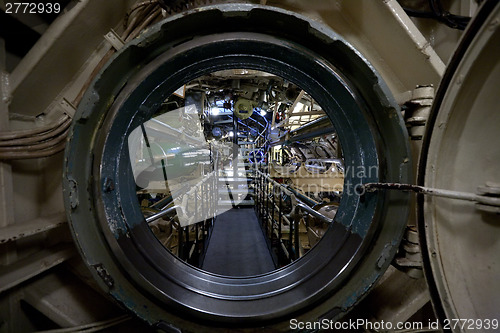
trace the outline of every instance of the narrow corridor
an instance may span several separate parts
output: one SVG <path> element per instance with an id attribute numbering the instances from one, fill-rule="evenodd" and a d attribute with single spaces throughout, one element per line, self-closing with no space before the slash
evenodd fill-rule
<path id="1" fill-rule="evenodd" d="M 265 273 L 275 269 L 273 261 L 260 226 L 253 208 L 233 208 L 218 216 L 215 222 L 213 232 L 211 236 L 202 268 L 207 271 L 223 275 L 232 276 L 247 276 Z"/>

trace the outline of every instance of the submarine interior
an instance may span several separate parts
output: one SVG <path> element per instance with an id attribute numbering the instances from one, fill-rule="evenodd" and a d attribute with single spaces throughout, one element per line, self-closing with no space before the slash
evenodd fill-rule
<path id="1" fill-rule="evenodd" d="M 500 2 L 496 0 L 275 0 L 246 1 L 194 0 L 73 0 L 20 2 L 0 0 L 0 333 L 49 332 L 406 332 L 500 332 L 500 167 Z"/>

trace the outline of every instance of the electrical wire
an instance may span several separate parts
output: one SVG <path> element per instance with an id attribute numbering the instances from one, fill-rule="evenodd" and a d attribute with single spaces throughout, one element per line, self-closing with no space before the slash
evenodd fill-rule
<path id="1" fill-rule="evenodd" d="M 69 130 L 67 128 L 62 134 L 50 140 L 48 140 L 24 146 L 1 147 L 0 148 L 0 153 L 12 152 L 23 151 L 30 151 L 48 149 L 60 143 L 65 140 Z"/>
<path id="2" fill-rule="evenodd" d="M 128 21 L 130 17 L 134 12 L 142 7 L 144 7 L 153 4 L 158 4 L 158 0 L 149 0 L 139 3 L 138 3 L 131 7 L 131 8 L 126 14 L 124 20 L 124 28 L 126 28 L 130 25 Z"/>
<path id="3" fill-rule="evenodd" d="M 141 22 L 141 24 L 136 27 L 125 40 L 125 42 L 127 42 L 133 39 L 138 36 L 141 31 L 143 30 L 153 22 L 156 21 L 154 20 L 160 16 L 161 16 L 161 12 L 158 6 L 156 9 L 154 8 L 151 9 L 150 13 L 149 13 L 145 15 L 149 15 Z"/>
<path id="4" fill-rule="evenodd" d="M 8 140 L 0 140 L 0 147 L 10 147 L 23 146 L 27 146 L 39 143 L 50 139 L 55 138 L 63 132 L 68 129 L 71 123 L 71 119 L 68 117 L 60 126 L 54 127 L 47 131 L 28 137 L 19 138 Z"/>
<path id="5" fill-rule="evenodd" d="M 152 0 L 150 1 L 145 1 L 135 5 L 128 12 L 124 20 L 125 28 L 124 32 L 120 36 L 123 41 L 128 42 L 134 38 L 149 24 L 153 23 L 156 18 L 161 14 L 161 8 L 157 5 L 158 1 L 156 0 Z M 73 105 L 78 106 L 82 99 L 84 94 L 96 76 L 113 55 L 116 51 L 112 47 L 102 58 L 93 70 L 77 95 L 73 101 Z M 148 24 L 144 24 L 143 20 L 145 19 L 146 15 L 150 13 L 151 9 L 155 11 L 146 19 Z M 133 18 L 131 14 L 135 14 Z M 141 27 L 141 30 L 136 28 Z M 153 18 L 150 17 L 154 14 Z"/>
<path id="6" fill-rule="evenodd" d="M 24 159 L 46 157 L 51 156 L 63 150 L 65 146 L 71 120 L 69 116 L 65 115 L 56 121 L 53 127 L 46 126 L 32 130 L 15 131 L 3 133 L 0 140 L 0 160 L 5 160 Z"/>
<path id="7" fill-rule="evenodd" d="M 38 158 L 51 156 L 63 150 L 68 133 L 68 129 L 71 123 L 71 118 L 66 114 L 59 118 L 52 124 L 32 129 L 11 131 L 0 133 L 0 160 L 8 160 Z M 126 14 L 124 18 L 124 31 L 120 36 L 123 41 L 128 42 L 138 36 L 145 28 L 158 21 L 162 15 L 162 9 L 169 14 L 211 2 L 213 0 L 146 0 L 132 6 Z M 116 51 L 112 47 L 101 59 L 94 68 L 78 93 L 72 102 L 73 105 L 78 106 L 81 102 L 85 93 L 88 89 L 95 78 Z"/>
<path id="8" fill-rule="evenodd" d="M 460 30 L 464 30 L 471 19 L 471 17 L 464 16 L 452 14 L 444 9 L 441 0 L 428 0 L 429 8 L 430 6 L 431 11 L 423 11 L 410 8 L 402 6 L 407 15 L 413 17 L 431 19 L 437 20 L 437 21 L 446 25 L 451 28 Z"/>
<path id="9" fill-rule="evenodd" d="M 71 118 L 65 114 L 53 123 L 32 129 L 10 131 L 0 133 L 0 160 L 8 160 L 27 159 L 48 157 L 58 153 L 64 149 L 71 122 Z M 120 37 L 123 41 L 127 42 L 135 38 L 148 26 L 158 21 L 161 17 L 162 11 L 158 0 L 147 0 L 134 5 L 127 13 L 124 19 L 124 30 Z M 73 105 L 78 106 L 81 102 L 85 93 L 95 78 L 116 51 L 112 47 L 101 59 L 94 68 L 78 93 L 72 102 Z"/>
<path id="10" fill-rule="evenodd" d="M 66 144 L 66 140 L 65 140 L 57 144 L 46 149 L 30 151 L 25 150 L 17 152 L 15 151 L 8 152 L 4 152 L 0 153 L 0 160 L 10 160 L 29 159 L 47 157 L 54 155 L 63 150 L 64 150 Z"/>
<path id="11" fill-rule="evenodd" d="M 0 141 L 10 140 L 15 139 L 37 135 L 51 130 L 55 127 L 59 127 L 63 123 L 70 117 L 65 114 L 59 118 L 52 124 L 47 125 L 39 127 L 33 129 L 2 132 L 0 134 Z"/>

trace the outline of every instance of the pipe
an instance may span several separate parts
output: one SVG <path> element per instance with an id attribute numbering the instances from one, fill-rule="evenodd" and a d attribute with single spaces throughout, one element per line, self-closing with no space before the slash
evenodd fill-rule
<path id="1" fill-rule="evenodd" d="M 295 207 L 295 212 L 300 209 L 309 213 L 315 217 L 327 223 L 331 223 L 332 220 L 314 209 L 305 203 L 305 200 L 309 202 L 313 205 L 318 204 L 318 202 L 310 198 L 295 191 L 289 187 L 278 183 L 271 178 L 270 176 L 263 173 L 257 170 L 257 174 L 258 172 L 273 183 L 279 185 L 285 192 L 288 192 L 296 196 L 297 204 Z"/>
<path id="2" fill-rule="evenodd" d="M 312 159 L 307 159 L 306 162 L 316 162 L 333 163 L 343 165 L 343 160 L 339 158 L 316 158 Z"/>
<path id="3" fill-rule="evenodd" d="M 278 140 L 274 142 L 271 142 L 271 146 L 280 145 L 280 144 L 284 145 L 289 144 L 295 141 L 305 140 L 323 135 L 330 134 L 335 132 L 335 130 L 327 116 L 325 116 L 314 120 L 306 124 L 299 128 L 290 131 L 290 136 L 288 140 L 283 139 L 283 136 Z"/>
<path id="4" fill-rule="evenodd" d="M 292 188 L 289 186 L 285 186 L 288 190 L 292 192 L 296 197 L 310 206 L 313 206 L 319 204 L 317 201 L 301 193 L 296 191 Z"/>
<path id="5" fill-rule="evenodd" d="M 296 205 L 295 210 L 295 212 L 300 209 L 307 212 L 317 218 L 327 223 L 332 223 L 333 220 L 329 218 L 317 211 L 312 208 L 301 202 L 300 202 Z"/>
<path id="6" fill-rule="evenodd" d="M 160 208 L 160 209 L 164 207 L 173 201 L 173 196 L 175 195 L 171 195 L 161 199 L 149 207 L 154 208 Z"/>
<path id="7" fill-rule="evenodd" d="M 329 119 L 328 116 L 324 116 L 310 122 L 298 128 L 291 131 L 290 130 L 290 134 L 294 134 L 302 131 L 306 131 L 321 125 L 323 125 L 323 123 L 327 125 L 331 124 Z"/>
<path id="8" fill-rule="evenodd" d="M 181 207 L 178 206 L 173 206 L 167 209 L 163 210 L 162 210 L 152 215 L 145 218 L 145 219 L 148 224 L 170 213 L 174 211 L 176 209 Z"/>
<path id="9" fill-rule="evenodd" d="M 317 130 L 305 133 L 295 136 L 291 136 L 290 139 L 285 142 L 285 144 L 289 144 L 293 142 L 291 140 L 295 141 L 299 141 L 317 137 L 323 135 L 330 134 L 336 131 L 334 129 L 332 125 L 332 127 L 326 128 L 321 128 Z"/>

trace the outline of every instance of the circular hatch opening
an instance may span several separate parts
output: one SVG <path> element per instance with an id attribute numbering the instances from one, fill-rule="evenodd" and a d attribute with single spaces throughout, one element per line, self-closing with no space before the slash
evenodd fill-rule
<path id="1" fill-rule="evenodd" d="M 147 223 L 159 242 L 177 258 L 193 266 L 215 274 L 231 276 L 249 276 L 263 274 L 283 267 L 299 259 L 311 250 L 329 229 L 340 204 L 344 188 L 353 193 L 354 184 L 344 183 L 345 166 L 340 142 L 335 130 L 323 109 L 312 96 L 295 84 L 271 73 L 246 69 L 226 69 L 198 77 L 186 83 L 165 99 L 151 118 L 132 130 L 126 139 L 138 203 Z M 323 219 L 294 211 L 296 196 L 311 208 L 321 212 Z M 378 168 L 374 165 L 367 170 L 377 176 Z"/>
<path id="2" fill-rule="evenodd" d="M 364 58 L 341 38 L 322 26 L 295 14 L 280 10 L 246 5 L 219 5 L 170 18 L 158 24 L 126 47 L 111 60 L 87 91 L 75 117 L 66 151 L 64 179 L 65 202 L 73 234 L 84 260 L 102 286 L 118 301 L 151 324 L 166 325 L 197 331 L 208 325 L 211 329 L 233 327 L 250 329 L 265 326 L 286 329 L 290 318 L 313 320 L 320 318 L 338 319 L 363 297 L 388 266 L 402 236 L 408 213 L 408 193 L 384 192 L 359 194 L 345 187 L 371 182 L 408 182 L 411 175 L 407 135 L 397 106 L 382 80 Z M 242 69 L 271 73 L 296 84 L 310 95 L 322 108 L 335 129 L 342 146 L 345 169 L 343 192 L 336 215 L 324 236 L 307 255 L 282 268 L 258 275 L 234 277 L 207 272 L 176 258 L 158 240 L 150 228 L 138 202 L 127 139 L 133 131 L 152 119 L 172 93 L 190 81 L 213 72 Z M 213 22 L 209 29 L 201 22 Z"/>

